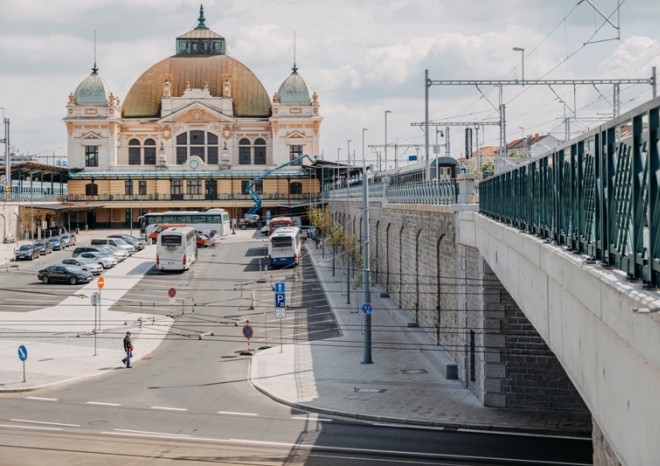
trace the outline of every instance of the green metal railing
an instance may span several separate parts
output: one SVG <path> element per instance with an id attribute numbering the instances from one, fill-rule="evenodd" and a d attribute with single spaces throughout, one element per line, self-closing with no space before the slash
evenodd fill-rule
<path id="1" fill-rule="evenodd" d="M 614 267 L 624 271 L 630 280 L 642 280 L 647 286 L 660 287 L 660 97 L 655 99 L 575 139 L 568 141 L 550 153 L 512 170 L 480 182 L 480 212 L 496 220 L 567 247 L 570 251 L 587 255 L 604 266 Z"/>

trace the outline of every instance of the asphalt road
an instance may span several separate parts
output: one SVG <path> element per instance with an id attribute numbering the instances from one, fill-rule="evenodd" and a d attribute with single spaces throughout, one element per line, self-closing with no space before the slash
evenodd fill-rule
<path id="1" fill-rule="evenodd" d="M 499 434 L 471 433 L 361 423 L 301 412 L 279 404 L 255 390 L 247 378 L 251 350 L 286 342 L 335 337 L 340 332 L 308 262 L 297 269 L 265 270 L 263 237 L 244 235 L 246 240 L 199 251 L 199 260 L 188 273 L 177 274 L 150 273 L 114 306 L 148 316 L 150 312 L 171 313 L 177 320 L 157 353 L 134 364 L 134 368 L 109 371 L 103 377 L 36 392 L 8 394 L 0 396 L 0 464 L 17 465 L 135 464 L 166 465 L 175 461 L 179 464 L 307 464 L 312 465 L 415 464 L 591 464 L 590 444 L 581 440 Z M 11 299 L 23 299 L 23 309 L 37 308 L 69 294 L 79 287 L 66 285 L 40 285 L 28 271 L 8 275 L 0 291 L 0 301 L 5 305 Z M 287 282 L 287 298 L 292 310 L 283 321 L 273 318 L 273 282 Z M 248 321 L 255 331 L 250 348 L 241 331 Z M 176 305 L 166 306 L 168 288 L 177 289 Z M 48 262 L 56 262 L 56 251 Z"/>

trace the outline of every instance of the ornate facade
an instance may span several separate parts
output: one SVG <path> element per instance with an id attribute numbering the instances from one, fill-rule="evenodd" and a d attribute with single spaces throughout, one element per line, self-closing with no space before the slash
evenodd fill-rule
<path id="1" fill-rule="evenodd" d="M 296 65 L 270 100 L 265 88 L 249 68 L 226 54 L 225 39 L 206 27 L 202 6 L 196 28 L 176 38 L 176 54 L 153 65 L 138 78 L 123 101 L 112 92 L 94 64 L 92 71 L 69 96 L 65 119 L 70 173 L 68 185 L 68 201 L 92 207 L 87 220 L 90 225 L 119 226 L 135 220 L 142 212 L 181 209 L 225 208 L 236 218 L 255 204 L 245 190 L 250 181 L 271 172 L 254 186 L 263 201 L 262 211 L 272 210 L 274 214 L 287 206 L 315 199 L 319 191 L 319 184 L 312 171 L 303 166 L 304 161 L 290 162 L 307 154 L 311 162 L 319 152 L 321 118 L 317 95 L 299 74 Z"/>

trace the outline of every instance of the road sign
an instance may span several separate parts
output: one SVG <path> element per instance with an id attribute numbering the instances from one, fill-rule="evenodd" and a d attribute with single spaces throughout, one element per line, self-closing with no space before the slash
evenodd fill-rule
<path id="1" fill-rule="evenodd" d="M 24 345 L 20 345 L 18 349 L 18 354 L 19 358 L 21 361 L 25 361 L 27 359 L 28 353 L 26 348 Z"/>
<path id="2" fill-rule="evenodd" d="M 276 311 L 275 309 L 277 319 L 282 319 L 286 318 L 286 308 L 284 307 L 276 307 Z"/>
<path id="3" fill-rule="evenodd" d="M 249 340 L 253 337 L 253 328 L 248 324 L 247 324 L 243 327 L 242 332 L 244 337 Z"/>
<path id="4" fill-rule="evenodd" d="M 373 309 L 372 305 L 369 303 L 364 303 L 362 306 L 362 311 L 364 314 L 369 315 L 372 313 Z"/>
<path id="5" fill-rule="evenodd" d="M 95 306 L 99 304 L 100 304 L 100 294 L 99 292 L 95 292 L 91 294 L 90 299 L 91 304 Z"/>
<path id="6" fill-rule="evenodd" d="M 271 212 L 272 211 L 268 210 L 266 212 L 266 221 L 269 222 L 271 221 Z"/>
<path id="7" fill-rule="evenodd" d="M 99 276 L 97 284 L 99 289 L 102 289 L 104 286 L 104 278 Z"/>
<path id="8" fill-rule="evenodd" d="M 176 296 L 176 288 L 174 287 L 170 287 L 167 291 L 168 296 L 171 298 L 175 298 Z"/>
<path id="9" fill-rule="evenodd" d="M 283 308 L 286 306 L 285 289 L 285 282 L 275 282 L 275 304 L 276 308 Z"/>

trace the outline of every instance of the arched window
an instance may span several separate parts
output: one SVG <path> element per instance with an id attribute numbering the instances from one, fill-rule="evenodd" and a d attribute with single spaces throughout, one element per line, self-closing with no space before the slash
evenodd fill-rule
<path id="1" fill-rule="evenodd" d="M 289 186 L 289 194 L 293 195 L 296 194 L 302 194 L 303 192 L 302 183 L 298 182 L 291 182 Z"/>
<path id="2" fill-rule="evenodd" d="M 92 182 L 85 185 L 85 195 L 88 196 L 97 196 L 98 194 L 98 185 Z"/>
<path id="3" fill-rule="evenodd" d="M 129 165 L 141 165 L 141 153 L 140 155 L 141 150 L 140 143 L 138 139 L 131 139 L 129 142 L 129 148 L 128 161 Z"/>
<path id="4" fill-rule="evenodd" d="M 152 139 L 147 139 L 144 144 L 144 165 L 156 165 L 156 141 Z"/>
<path id="5" fill-rule="evenodd" d="M 255 140 L 254 155 L 254 164 L 259 165 L 266 165 L 266 142 L 263 138 L 259 138 Z"/>
<path id="6" fill-rule="evenodd" d="M 239 141 L 239 165 L 247 165 L 251 164 L 251 142 L 247 139 L 244 138 Z"/>
<path id="7" fill-rule="evenodd" d="M 219 145 L 218 135 L 200 130 L 193 130 L 187 133 L 182 133 L 176 136 L 176 164 L 185 164 L 189 156 L 196 156 L 210 164 L 218 164 Z"/>

